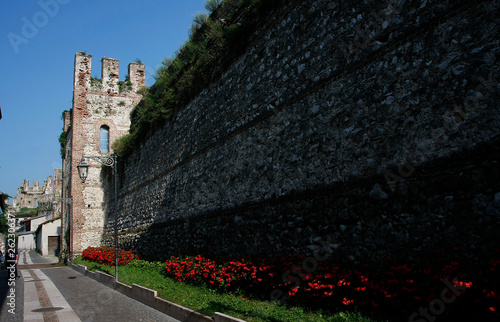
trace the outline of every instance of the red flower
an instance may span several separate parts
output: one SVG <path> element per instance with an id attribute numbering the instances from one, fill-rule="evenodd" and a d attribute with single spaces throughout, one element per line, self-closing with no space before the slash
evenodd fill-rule
<path id="1" fill-rule="evenodd" d="M 345 305 L 349 305 L 353 303 L 353 300 L 348 300 L 348 299 L 344 297 L 342 301 L 343 304 Z"/>

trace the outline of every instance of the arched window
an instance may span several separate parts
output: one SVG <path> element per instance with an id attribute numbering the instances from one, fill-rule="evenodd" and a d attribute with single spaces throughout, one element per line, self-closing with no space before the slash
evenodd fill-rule
<path id="1" fill-rule="evenodd" d="M 108 153 L 109 151 L 109 127 L 105 125 L 102 125 L 100 129 L 100 152 L 103 153 Z"/>

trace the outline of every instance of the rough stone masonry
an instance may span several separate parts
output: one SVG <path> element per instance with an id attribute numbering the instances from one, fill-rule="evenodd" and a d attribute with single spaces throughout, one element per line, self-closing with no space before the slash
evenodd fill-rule
<path id="1" fill-rule="evenodd" d="M 209 254 L 232 256 L 261 256 L 309 254 L 323 241 L 340 255 L 358 258 L 375 258 L 405 249 L 435 248 L 453 243 L 482 252 L 488 251 L 485 241 L 498 227 L 500 216 L 499 157 L 500 153 L 499 72 L 498 1 L 348 1 L 289 1 L 280 11 L 265 19 L 255 33 L 251 48 L 230 67 L 225 74 L 197 97 L 170 123 L 158 130 L 125 161 L 118 199 L 120 242 L 121 247 L 137 249 L 145 257 L 161 259 L 178 254 Z M 108 215 L 101 243 L 112 244 L 114 219 Z M 105 200 L 108 213 L 114 209 L 110 192 Z"/>

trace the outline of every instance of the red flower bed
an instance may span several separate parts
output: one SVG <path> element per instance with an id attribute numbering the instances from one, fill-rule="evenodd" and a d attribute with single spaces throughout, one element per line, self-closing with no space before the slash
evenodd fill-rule
<path id="1" fill-rule="evenodd" d="M 97 262 L 106 265 L 115 266 L 115 248 L 105 247 L 89 247 L 82 252 L 82 259 Z M 134 259 L 138 259 L 140 258 L 136 255 L 136 251 L 126 251 L 118 248 L 118 265 L 125 265 L 129 263 Z"/>
<path id="2" fill-rule="evenodd" d="M 260 259 L 256 261 L 240 260 L 209 259 L 200 255 L 193 257 L 172 257 L 166 261 L 166 275 L 180 281 L 204 285 L 225 291 L 238 290 L 249 293 L 260 294 L 272 299 L 299 304 L 306 304 L 312 307 L 334 309 L 356 307 L 366 312 L 384 315 L 388 312 L 393 317 L 409 319 L 415 313 L 414 320 L 419 321 L 420 307 L 443 319 L 462 314 L 452 311 L 460 307 L 466 307 L 479 316 L 500 318 L 500 284 L 497 276 L 500 260 L 491 260 L 486 263 L 486 270 L 479 272 L 474 268 L 475 259 L 467 256 L 455 248 L 449 252 L 428 254 L 424 263 L 420 262 L 404 263 L 403 257 L 398 259 L 389 257 L 377 267 L 347 260 L 335 265 L 318 262 L 304 256 L 293 259 L 285 258 Z M 500 259 L 500 249 L 496 253 Z"/>
<path id="3" fill-rule="evenodd" d="M 272 280 L 274 275 L 271 271 L 277 265 L 260 263 L 258 266 L 252 262 L 247 260 L 221 261 L 216 261 L 199 256 L 192 257 L 177 257 L 172 256 L 166 263 L 166 275 L 174 278 L 179 281 L 188 282 L 201 283 L 218 288 L 228 289 L 253 288 L 264 285 L 266 281 Z"/>

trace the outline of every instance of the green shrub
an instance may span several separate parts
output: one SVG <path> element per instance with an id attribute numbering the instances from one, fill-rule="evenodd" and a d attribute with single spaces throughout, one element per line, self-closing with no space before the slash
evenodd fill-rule
<path id="1" fill-rule="evenodd" d="M 143 268 L 145 268 L 155 270 L 159 272 L 160 273 L 164 273 L 165 267 L 165 263 L 160 261 L 151 262 L 149 261 L 134 259 L 128 265 L 132 267 Z"/>
<path id="2" fill-rule="evenodd" d="M 266 17 L 273 14 L 272 9 L 282 6 L 282 1 L 256 0 L 208 0 L 205 7 L 211 12 L 209 16 L 203 13 L 195 15 L 193 23 L 189 33 L 189 39 L 176 53 L 176 58 L 165 58 L 161 66 L 156 72 L 154 76 L 156 83 L 148 89 L 143 90 L 143 98 L 131 113 L 131 121 L 130 134 L 116 145 L 118 155 L 125 158 L 142 142 L 147 138 L 151 130 L 174 119 L 176 113 L 183 108 L 204 89 L 211 83 L 219 78 L 222 74 L 240 55 L 244 53 L 254 30 L 262 23 L 266 21 Z M 122 84 L 120 90 L 127 84 Z"/>
<path id="3" fill-rule="evenodd" d="M 21 209 L 20 210 L 16 215 L 19 216 L 26 217 L 30 217 L 37 216 L 38 214 L 38 208 L 29 208 L 25 207 Z"/>
<path id="4" fill-rule="evenodd" d="M 222 1 L 223 0 L 207 0 L 205 4 L 205 7 L 208 11 L 213 12 L 221 5 Z"/>
<path id="5" fill-rule="evenodd" d="M 63 131 L 60 136 L 59 138 L 60 146 L 60 151 L 61 157 L 63 160 L 65 159 L 67 142 L 67 137 L 68 131 Z"/>

